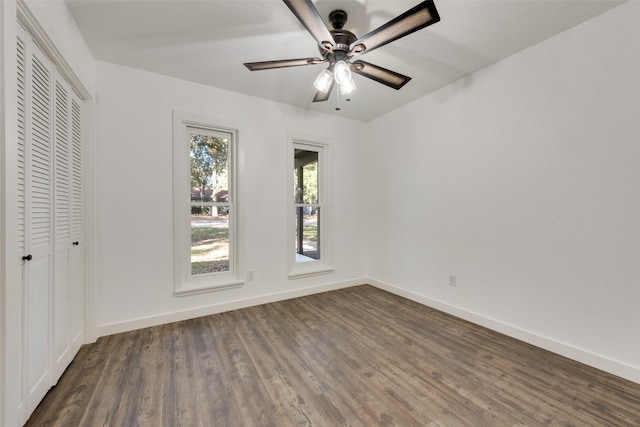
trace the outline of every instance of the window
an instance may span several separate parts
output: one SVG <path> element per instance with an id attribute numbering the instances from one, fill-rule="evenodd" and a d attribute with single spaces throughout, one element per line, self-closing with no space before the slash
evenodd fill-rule
<path id="1" fill-rule="evenodd" d="M 319 220 L 322 208 L 320 204 L 318 186 L 318 152 L 295 148 L 294 153 L 294 190 L 296 221 L 295 233 L 296 237 L 295 247 L 296 261 L 302 263 L 321 259 L 321 225 Z"/>
<path id="2" fill-rule="evenodd" d="M 333 271 L 328 262 L 327 227 L 327 219 L 326 156 L 327 148 L 326 144 L 302 141 L 292 139 L 290 154 L 291 158 L 290 177 L 290 210 L 292 214 L 290 224 L 290 259 L 289 277 L 293 278 Z"/>
<path id="3" fill-rule="evenodd" d="M 175 257 L 175 290 L 177 294 L 188 293 L 239 285 L 238 272 L 236 216 L 237 215 L 235 161 L 237 149 L 237 130 L 213 125 L 213 120 L 200 118 L 174 111 L 174 235 Z"/>

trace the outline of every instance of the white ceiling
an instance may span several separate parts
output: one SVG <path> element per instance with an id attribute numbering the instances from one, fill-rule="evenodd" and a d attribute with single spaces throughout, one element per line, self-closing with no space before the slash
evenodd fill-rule
<path id="1" fill-rule="evenodd" d="M 94 57 L 106 61 L 301 107 L 365 121 L 373 119 L 528 47 L 581 23 L 622 3 L 616 0 L 435 0 L 441 18 L 440 22 L 362 56 L 363 60 L 413 77 L 399 92 L 360 76 L 355 76 L 357 87 L 350 102 L 336 99 L 335 90 L 328 102 L 312 103 L 315 90 L 312 84 L 315 77 L 326 65 L 307 66 L 251 72 L 242 65 L 247 62 L 320 56 L 316 43 L 281 0 L 144 0 L 67 0 L 68 5 Z M 414 6 L 421 1 L 336 0 L 316 0 L 316 7 L 325 21 L 330 11 L 340 8 L 347 11 L 349 19 L 345 27 L 360 37 Z M 342 110 L 334 110 L 338 102 Z"/>

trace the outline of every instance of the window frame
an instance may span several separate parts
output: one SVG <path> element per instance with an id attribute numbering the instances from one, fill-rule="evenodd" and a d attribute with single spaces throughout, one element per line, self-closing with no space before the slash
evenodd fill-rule
<path id="1" fill-rule="evenodd" d="M 292 279 L 330 273 L 334 271 L 331 261 L 331 250 L 329 226 L 330 222 L 329 183 L 328 174 L 329 142 L 322 142 L 319 138 L 295 135 L 290 135 L 288 143 L 287 182 L 287 210 L 288 208 L 287 221 L 287 243 L 288 277 Z M 296 262 L 296 209 L 300 204 L 295 201 L 295 174 L 294 170 L 295 164 L 295 152 L 297 149 L 318 152 L 318 202 L 310 204 L 319 208 L 321 213 L 318 218 L 320 253 L 320 259 L 311 261 L 301 262 Z M 310 203 L 302 203 L 306 206 Z"/>
<path id="2" fill-rule="evenodd" d="M 243 286 L 244 282 L 241 278 L 241 261 L 239 256 L 238 207 L 238 164 L 239 126 L 219 119 L 173 110 L 173 185 L 174 233 L 174 294 L 179 296 Z M 228 220 L 229 224 L 229 271 L 197 275 L 191 275 L 191 200 L 190 153 L 189 134 L 191 129 L 199 129 L 208 132 L 228 134 L 230 138 L 228 160 L 228 187 L 229 201 L 222 204 L 229 206 Z M 214 202 L 210 205 L 217 205 L 221 203 Z"/>

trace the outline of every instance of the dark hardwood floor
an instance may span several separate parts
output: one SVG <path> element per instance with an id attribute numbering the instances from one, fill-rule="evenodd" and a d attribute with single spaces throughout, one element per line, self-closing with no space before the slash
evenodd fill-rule
<path id="1" fill-rule="evenodd" d="M 28 426 L 386 426 L 640 426 L 640 385 L 581 364 L 369 286 L 359 286 L 100 338 L 96 343 L 84 346 L 57 385 L 50 391 L 30 419 Z"/>

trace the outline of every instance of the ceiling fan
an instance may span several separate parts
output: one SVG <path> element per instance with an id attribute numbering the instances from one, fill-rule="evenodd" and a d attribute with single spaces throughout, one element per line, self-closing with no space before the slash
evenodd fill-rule
<path id="1" fill-rule="evenodd" d="M 412 78 L 361 60 L 353 60 L 357 57 L 439 21 L 441 21 L 433 0 L 424 1 L 376 29 L 359 38 L 351 32 L 343 29 L 347 19 L 347 13 L 342 10 L 333 10 L 328 17 L 333 27 L 332 31 L 327 28 L 311 0 L 282 0 L 318 43 L 321 57 L 304 58 L 245 63 L 244 65 L 251 71 L 329 63 L 329 67 L 320 73 L 313 84 L 317 89 L 313 102 L 325 101 L 329 98 L 335 82 L 339 87 L 341 94 L 348 96 L 355 88 L 352 72 L 363 76 L 398 90 Z"/>

